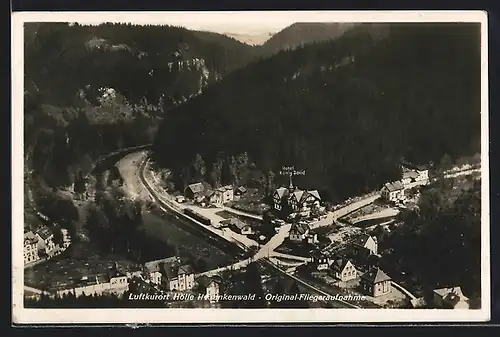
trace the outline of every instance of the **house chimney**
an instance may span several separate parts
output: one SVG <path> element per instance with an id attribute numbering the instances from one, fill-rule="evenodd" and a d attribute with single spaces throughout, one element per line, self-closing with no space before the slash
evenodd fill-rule
<path id="1" fill-rule="evenodd" d="M 292 174 L 290 174 L 289 177 L 289 188 L 292 192 L 294 188 L 293 186 L 292 179 Z"/>

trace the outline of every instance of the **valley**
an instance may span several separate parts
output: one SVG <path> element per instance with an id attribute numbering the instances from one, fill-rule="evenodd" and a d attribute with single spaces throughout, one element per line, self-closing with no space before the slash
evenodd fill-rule
<path id="1" fill-rule="evenodd" d="M 191 306 L 233 308 L 390 308 L 481 307 L 480 266 L 481 165 L 480 34 L 477 24 L 410 24 L 296 23 L 278 32 L 261 45 L 251 46 L 226 35 L 171 26 L 118 24 L 108 23 L 94 26 L 60 23 L 31 23 L 25 27 L 25 271 L 26 304 L 32 307 L 57 306 L 58 300 L 75 307 L 90 295 L 94 305 L 125 302 L 140 290 L 154 294 L 173 292 L 207 296 L 257 294 L 257 300 L 207 301 L 179 304 L 156 302 L 149 307 Z M 461 301 L 446 305 L 433 301 L 433 292 L 459 288 Z M 276 300 L 276 292 L 297 300 Z M 324 296 L 325 300 L 311 300 L 312 296 Z"/>

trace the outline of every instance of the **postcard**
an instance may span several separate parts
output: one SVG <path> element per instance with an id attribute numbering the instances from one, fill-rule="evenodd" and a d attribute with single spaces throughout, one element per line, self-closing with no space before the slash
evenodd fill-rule
<path id="1" fill-rule="evenodd" d="M 490 315 L 487 14 L 479 11 L 329 11 L 201 12 L 22 12 L 13 14 L 12 217 L 13 322 L 18 324 L 145 323 L 213 324 L 218 323 L 287 323 L 438 322 L 487 321 Z"/>

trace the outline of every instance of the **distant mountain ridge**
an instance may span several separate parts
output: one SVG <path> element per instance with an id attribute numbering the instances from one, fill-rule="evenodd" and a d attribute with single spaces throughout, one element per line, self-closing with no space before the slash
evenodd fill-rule
<path id="1" fill-rule="evenodd" d="M 262 46 L 262 53 L 267 56 L 274 54 L 282 50 L 294 49 L 303 45 L 311 43 L 332 40 L 340 36 L 350 29 L 356 26 L 356 23 L 322 23 L 312 22 L 310 23 L 295 23 L 272 35 Z"/>

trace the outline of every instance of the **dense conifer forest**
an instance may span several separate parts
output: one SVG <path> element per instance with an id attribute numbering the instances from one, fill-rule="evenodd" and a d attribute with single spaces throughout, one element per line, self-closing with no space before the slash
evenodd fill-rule
<path id="1" fill-rule="evenodd" d="M 27 23 L 25 27 L 25 103 L 25 154 L 28 164 L 34 175 L 53 187 L 72 185 L 76 176 L 88 173 L 97 157 L 120 148 L 150 143 L 160 120 L 166 117 L 171 109 L 198 94 L 206 87 L 254 59 L 256 49 L 226 36 L 207 32 L 194 32 L 180 27 L 162 26 L 142 26 L 127 24 L 105 24 L 94 26 L 72 25 L 65 23 Z"/>
<path id="2" fill-rule="evenodd" d="M 399 177 L 399 161 L 401 157 L 419 164 L 439 161 L 446 152 L 453 159 L 478 152 L 480 141 L 480 33 L 478 24 L 433 24 L 425 25 L 397 24 L 390 27 L 387 35 L 372 34 L 369 26 L 350 30 L 335 41 L 313 44 L 290 51 L 283 51 L 271 58 L 260 60 L 234 72 L 199 96 L 175 109 L 176 118 L 163 122 L 157 134 L 155 148 L 157 162 L 174 170 L 180 186 L 203 177 L 220 176 L 226 166 L 229 170 L 239 163 L 234 158 L 245 152 L 250 164 L 264 172 L 271 171 L 277 174 L 281 165 L 292 165 L 307 170 L 306 176 L 297 178 L 298 183 L 307 188 L 320 188 L 329 199 L 336 200 L 379 188 L 382 183 Z M 205 169 L 198 170 L 200 161 Z"/>

